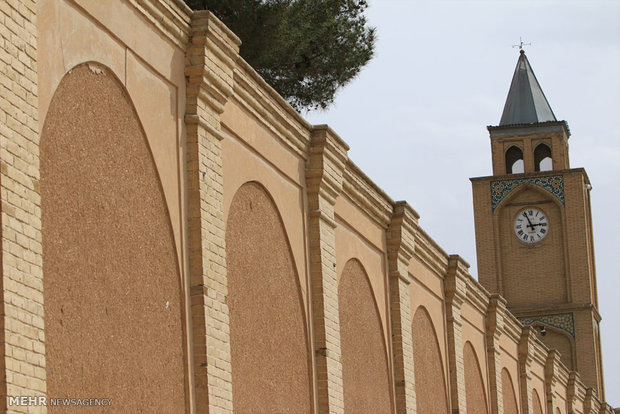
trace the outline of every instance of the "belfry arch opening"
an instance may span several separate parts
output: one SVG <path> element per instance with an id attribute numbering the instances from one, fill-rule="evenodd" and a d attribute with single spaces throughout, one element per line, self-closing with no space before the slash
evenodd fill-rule
<path id="1" fill-rule="evenodd" d="M 551 150 L 546 144 L 539 144 L 535 149 L 534 153 L 535 171 L 550 171 L 553 167 L 552 163 Z"/>
<path id="2" fill-rule="evenodd" d="M 523 173 L 524 171 L 523 153 L 521 149 L 515 146 L 511 146 L 506 152 L 505 156 L 506 174 L 512 174 Z"/>

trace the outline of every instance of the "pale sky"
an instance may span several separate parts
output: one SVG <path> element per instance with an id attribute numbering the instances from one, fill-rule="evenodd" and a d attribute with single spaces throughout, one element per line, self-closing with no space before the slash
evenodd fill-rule
<path id="1" fill-rule="evenodd" d="M 363 70 L 357 79 L 340 92 L 334 105 L 326 112 L 319 111 L 304 115 L 309 122 L 316 124 L 328 123 L 350 146 L 349 157 L 394 200 L 406 200 L 421 215 L 420 224 L 448 253 L 461 255 L 472 265 L 470 272 L 477 278 L 473 212 L 470 177 L 492 175 L 490 143 L 486 125 L 498 125 L 518 57 L 518 48 L 511 47 L 523 39 L 527 56 L 557 119 L 568 121 L 572 135 L 569 141 L 571 168 L 584 167 L 592 184 L 592 207 L 603 352 L 606 398 L 612 406 L 620 406 L 620 273 L 616 264 L 620 248 L 619 192 L 620 180 L 620 1 L 466 1 L 370 0 L 367 15 L 370 24 L 376 27 L 378 36 L 375 57 Z"/>

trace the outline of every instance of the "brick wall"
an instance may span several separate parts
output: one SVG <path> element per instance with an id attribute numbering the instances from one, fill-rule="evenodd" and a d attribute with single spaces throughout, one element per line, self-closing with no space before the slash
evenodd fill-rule
<path id="1" fill-rule="evenodd" d="M 0 408 L 5 409 L 6 395 L 40 395 L 46 393 L 43 298 L 40 197 L 39 192 L 39 130 L 38 119 L 36 2 L 32 0 L 13 0 L 0 2 L 0 166 L 2 241 L 1 259 L 2 265 L 2 316 L 0 320 L 0 340 L 3 344 L 0 364 L 2 368 Z M 18 407 L 8 407 L 11 412 Z"/>

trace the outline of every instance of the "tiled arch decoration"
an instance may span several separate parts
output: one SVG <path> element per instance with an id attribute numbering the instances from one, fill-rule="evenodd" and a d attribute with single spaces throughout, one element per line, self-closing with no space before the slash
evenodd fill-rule
<path id="1" fill-rule="evenodd" d="M 524 317 L 518 318 L 521 323 L 525 326 L 529 326 L 536 322 L 539 322 L 544 324 L 564 331 L 568 333 L 573 338 L 575 338 L 574 318 L 573 313 L 565 313 L 563 314 L 545 315 L 533 317 Z"/>
<path id="2" fill-rule="evenodd" d="M 551 176 L 535 177 L 490 181 L 492 210 L 494 211 L 499 204 L 515 189 L 524 184 L 532 184 L 541 188 L 548 192 L 562 203 L 563 207 L 565 205 L 564 188 L 564 178 L 560 175 L 555 175 Z"/>

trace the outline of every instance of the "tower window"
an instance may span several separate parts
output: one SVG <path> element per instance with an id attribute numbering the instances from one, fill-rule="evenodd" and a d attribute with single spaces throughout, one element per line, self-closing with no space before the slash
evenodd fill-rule
<path id="1" fill-rule="evenodd" d="M 515 146 L 511 146 L 508 150 L 505 155 L 506 167 L 506 173 L 509 174 L 523 173 L 524 171 L 523 154 L 522 150 Z"/>
<path id="2" fill-rule="evenodd" d="M 535 171 L 547 171 L 552 170 L 553 166 L 552 165 L 551 150 L 547 145 L 543 144 L 539 144 L 535 149 L 534 154 L 535 167 Z"/>

